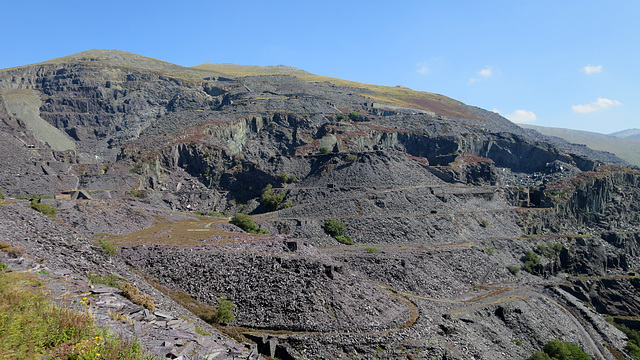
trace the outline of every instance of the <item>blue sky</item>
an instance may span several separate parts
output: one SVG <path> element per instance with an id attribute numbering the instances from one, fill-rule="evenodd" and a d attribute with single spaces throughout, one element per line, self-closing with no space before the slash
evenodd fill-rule
<path id="1" fill-rule="evenodd" d="M 3 2 L 0 6 L 3 15 L 0 30 L 4 35 L 0 47 L 0 68 L 30 64 L 95 48 L 120 49 L 186 66 L 192 66 L 206 62 L 260 65 L 290 65 L 316 74 L 381 85 L 402 85 L 418 90 L 439 93 L 469 104 L 496 111 L 515 121 L 527 121 L 533 124 L 607 133 L 640 126 L 640 20 L 640 0 L 531 1 L 527 0 L 444 1 L 278 1 L 135 1 L 76 1 L 24 0 Z"/>

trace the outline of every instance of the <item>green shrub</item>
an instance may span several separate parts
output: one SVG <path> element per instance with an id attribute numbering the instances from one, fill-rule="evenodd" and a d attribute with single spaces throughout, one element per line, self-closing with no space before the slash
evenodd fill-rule
<path id="1" fill-rule="evenodd" d="M 483 220 L 478 224 L 482 227 L 485 228 L 489 226 L 490 224 L 487 220 Z"/>
<path id="2" fill-rule="evenodd" d="M 366 247 L 365 250 L 365 252 L 370 253 L 377 253 L 381 252 L 376 248 L 374 247 Z"/>
<path id="3" fill-rule="evenodd" d="M 284 172 L 280 174 L 279 178 L 282 183 L 294 183 L 298 181 L 296 175 L 292 174 L 288 174 L 285 172 Z"/>
<path id="4" fill-rule="evenodd" d="M 326 233 L 334 237 L 341 235 L 343 235 L 346 230 L 346 227 L 344 223 L 339 220 L 332 218 L 328 218 L 330 219 L 325 219 L 323 227 Z"/>
<path id="5" fill-rule="evenodd" d="M 345 119 L 347 117 L 343 114 L 340 113 L 336 115 L 337 120 L 341 121 Z"/>
<path id="6" fill-rule="evenodd" d="M 4 271 L 7 267 L 7 265 L 2 262 L 0 262 L 0 272 Z"/>
<path id="7" fill-rule="evenodd" d="M 345 162 L 350 163 L 350 164 L 355 162 L 357 160 L 357 156 L 355 155 L 347 155 L 345 158 Z"/>
<path id="8" fill-rule="evenodd" d="M 47 216 L 51 217 L 55 217 L 57 213 L 57 209 L 47 204 L 43 203 L 36 199 L 32 200 L 31 199 L 30 206 L 31 208 Z"/>
<path id="9" fill-rule="evenodd" d="M 564 360 L 590 360 L 590 357 L 576 345 L 572 343 L 559 341 L 560 340 L 549 340 L 545 345 L 543 349 L 546 354 L 553 359 Z"/>
<path id="10" fill-rule="evenodd" d="M 280 193 L 274 193 L 273 189 L 271 184 L 268 184 L 263 190 L 260 199 L 262 205 L 269 209 L 273 210 L 277 210 L 282 208 L 283 202 L 285 198 L 286 194 L 282 192 Z M 288 205 L 291 206 L 291 202 L 289 202 Z"/>
<path id="11" fill-rule="evenodd" d="M 101 239 L 100 241 L 99 239 L 99 244 L 104 253 L 110 256 L 112 256 L 116 255 L 117 251 L 115 244 L 107 240 Z"/>
<path id="12" fill-rule="evenodd" d="M 606 320 L 627 335 L 628 339 L 625 349 L 631 355 L 636 359 L 640 359 L 640 331 L 634 330 L 629 328 L 623 324 L 619 324 L 615 322 L 612 317 L 607 317 Z"/>
<path id="13" fill-rule="evenodd" d="M 495 254 L 495 250 L 493 248 L 489 247 L 485 247 L 485 251 L 490 255 L 494 255 Z"/>
<path id="14" fill-rule="evenodd" d="M 330 152 L 329 148 L 325 147 L 321 147 L 319 150 L 320 153 L 323 154 L 328 154 Z"/>
<path id="15" fill-rule="evenodd" d="M 518 346 L 522 346 L 523 345 L 521 341 L 517 339 L 512 339 L 511 342 Z"/>
<path id="16" fill-rule="evenodd" d="M 353 245 L 354 243 L 348 235 L 339 235 L 335 236 L 335 239 L 344 244 L 349 245 Z"/>
<path id="17" fill-rule="evenodd" d="M 549 243 L 546 245 L 541 244 L 536 247 L 536 252 L 548 258 L 554 258 L 558 256 L 562 250 L 562 245 L 558 243 Z"/>
<path id="18" fill-rule="evenodd" d="M 234 320 L 235 316 L 233 312 L 236 306 L 229 300 L 228 300 L 226 296 L 222 296 L 218 298 L 218 306 L 215 317 L 216 321 L 223 324 L 230 324 Z"/>
<path id="19" fill-rule="evenodd" d="M 364 121 L 364 119 L 362 115 L 357 111 L 352 111 L 349 115 L 349 119 L 353 121 Z"/>
<path id="20" fill-rule="evenodd" d="M 0 188 L 0 198 L 3 198 L 4 196 Z"/>
<path id="21" fill-rule="evenodd" d="M 508 265 L 507 267 L 510 272 L 514 275 L 516 275 L 520 272 L 521 268 L 519 266 L 513 265 Z"/>
<path id="22" fill-rule="evenodd" d="M 523 258 L 524 264 L 522 267 L 522 269 L 532 274 L 535 274 L 535 269 L 539 264 L 540 266 L 541 261 L 540 257 L 532 251 L 528 250 L 525 254 Z"/>
<path id="23" fill-rule="evenodd" d="M 235 225 L 244 230 L 250 233 L 261 234 L 270 234 L 270 232 L 261 228 L 256 225 L 251 216 L 244 214 L 238 213 L 234 215 L 234 216 L 230 222 Z"/>

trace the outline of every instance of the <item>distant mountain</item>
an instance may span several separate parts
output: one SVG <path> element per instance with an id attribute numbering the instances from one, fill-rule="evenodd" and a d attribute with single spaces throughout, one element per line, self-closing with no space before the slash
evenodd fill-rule
<path id="1" fill-rule="evenodd" d="M 521 124 L 522 127 L 536 130 L 544 135 L 558 137 L 572 143 L 583 144 L 593 149 L 611 152 L 617 156 L 635 165 L 640 166 L 640 129 L 631 129 L 618 132 L 608 135 L 597 133 L 577 130 L 529 125 Z"/>
<path id="2" fill-rule="evenodd" d="M 621 131 L 609 134 L 611 136 L 617 137 L 618 138 L 639 139 L 640 139 L 640 129 L 635 128 L 633 129 L 628 129 Z"/>

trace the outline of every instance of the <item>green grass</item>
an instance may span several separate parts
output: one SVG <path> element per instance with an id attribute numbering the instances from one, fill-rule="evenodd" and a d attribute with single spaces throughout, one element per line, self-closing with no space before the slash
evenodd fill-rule
<path id="1" fill-rule="evenodd" d="M 152 359 L 143 353 L 139 343 L 135 341 L 127 341 L 115 336 L 104 329 L 96 327 L 91 316 L 87 313 L 81 313 L 55 306 L 50 302 L 42 289 L 42 282 L 35 274 L 17 272 L 0 273 L 0 358 L 21 360 L 41 358 L 56 359 Z"/>
<path id="2" fill-rule="evenodd" d="M 52 218 L 56 216 L 57 212 L 57 208 L 49 206 L 48 204 L 39 202 L 39 200 L 31 200 L 30 205 L 31 208 L 47 216 L 52 217 Z"/>
<path id="3" fill-rule="evenodd" d="M 110 274 L 102 276 L 97 275 L 93 273 L 89 273 L 87 276 L 88 280 L 94 285 L 99 284 L 103 284 L 115 288 L 120 288 L 121 283 L 125 280 L 119 276 L 114 274 Z"/>

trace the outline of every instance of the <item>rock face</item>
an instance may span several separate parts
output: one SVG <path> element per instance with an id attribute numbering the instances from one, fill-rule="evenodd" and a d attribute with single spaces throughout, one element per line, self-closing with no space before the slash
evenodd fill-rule
<path id="1" fill-rule="evenodd" d="M 258 343 L 252 349 L 283 359 L 388 358 L 397 357 L 435 359 L 523 359 L 553 338 L 577 343 L 594 358 L 615 359 L 603 342 L 624 353 L 624 336 L 602 320 L 600 315 L 635 316 L 640 308 L 636 280 L 640 226 L 640 172 L 615 156 L 522 129 L 496 114 L 439 95 L 398 88 L 381 88 L 318 77 L 295 69 L 250 68 L 249 76 L 231 76 L 226 66 L 183 67 L 119 51 L 94 50 L 39 64 L 0 71 L 0 152 L 0 188 L 5 197 L 15 199 L 22 221 L 7 211 L 0 211 L 8 239 L 27 246 L 33 258 L 46 257 L 80 277 L 98 265 L 105 273 L 115 269 L 91 244 L 91 239 L 110 239 L 120 246 L 117 257 L 167 289 L 186 292 L 205 304 L 216 305 L 220 296 L 227 296 L 236 306 L 235 331 Z M 196 217 L 193 211 L 212 215 L 246 213 L 274 235 L 248 235 L 221 219 Z M 26 202 L 15 197 L 58 196 L 40 201 L 58 209 L 56 224 L 27 207 Z M 327 218 L 344 223 L 344 238 L 333 237 L 324 229 Z M 34 213 L 37 217 L 28 235 L 15 230 Z M 74 234 L 72 240 L 61 234 L 62 225 Z M 46 241 L 56 235 L 55 250 Z"/>

